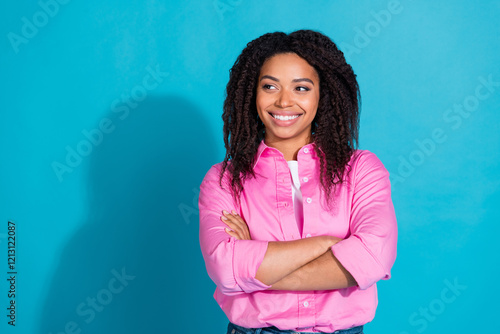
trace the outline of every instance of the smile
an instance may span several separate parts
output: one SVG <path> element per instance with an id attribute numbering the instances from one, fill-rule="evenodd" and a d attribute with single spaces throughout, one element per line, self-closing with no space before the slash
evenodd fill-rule
<path id="1" fill-rule="evenodd" d="M 292 120 L 297 118 L 301 115 L 286 116 L 277 115 L 270 113 L 273 118 L 284 121 Z"/>

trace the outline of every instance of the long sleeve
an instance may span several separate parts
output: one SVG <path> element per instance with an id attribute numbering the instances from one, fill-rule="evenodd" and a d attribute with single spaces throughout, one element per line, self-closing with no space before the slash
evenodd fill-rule
<path id="1" fill-rule="evenodd" d="M 350 219 L 350 236 L 331 247 L 333 254 L 355 279 L 362 290 L 366 289 L 381 279 L 389 279 L 392 266 L 396 260 L 397 237 L 397 224 L 394 209 L 391 198 L 391 189 L 388 172 L 380 161 L 374 154 L 364 150 L 355 160 L 351 177 L 352 195 L 352 203 Z"/>
<path id="2" fill-rule="evenodd" d="M 199 205 L 200 221 L 200 244 L 208 274 L 223 294 L 232 295 L 264 290 L 270 287 L 256 279 L 255 275 L 266 253 L 268 242 L 256 240 L 237 240 L 226 233 L 224 229 L 226 226 L 220 219 L 223 210 L 234 210 L 239 212 L 231 194 L 227 178 L 223 179 L 222 188 L 219 183 L 220 164 L 212 167 L 207 173 L 200 187 Z"/>
<path id="3" fill-rule="evenodd" d="M 255 177 L 245 178 L 243 191 L 237 206 L 231 195 L 228 175 L 219 183 L 219 176 L 222 164 L 215 165 L 207 174 L 202 182 L 199 202 L 200 212 L 200 242 L 208 273 L 217 286 L 214 296 L 218 304 L 232 323 L 249 328 L 259 328 L 271 326 L 301 332 L 321 332 L 328 333 L 365 324 L 373 320 L 377 305 L 377 294 L 376 281 L 388 278 L 396 256 L 397 226 L 391 198 L 388 172 L 375 155 L 367 151 L 357 151 L 351 162 L 350 178 L 339 187 L 331 207 L 322 194 L 320 157 L 316 154 L 315 143 L 304 145 L 297 154 L 298 170 L 303 201 L 304 220 L 300 231 L 294 212 L 290 168 L 282 153 L 261 141 L 254 162 Z M 358 285 L 343 289 L 312 291 L 275 291 L 254 277 L 269 249 L 267 243 L 312 238 L 322 235 L 337 236 L 343 240 L 331 247 L 334 256 L 354 278 Z M 233 209 L 244 219 L 254 240 L 235 240 L 224 231 L 226 225 L 221 220 L 222 211 Z"/>

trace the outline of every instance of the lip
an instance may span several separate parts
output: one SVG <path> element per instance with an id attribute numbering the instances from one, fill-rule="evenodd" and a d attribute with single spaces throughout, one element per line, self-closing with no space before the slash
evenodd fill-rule
<path id="1" fill-rule="evenodd" d="M 294 112 L 288 111 L 290 112 L 284 111 L 268 111 L 269 115 L 270 114 L 281 116 L 289 116 L 302 115 L 303 113 L 298 112 Z"/>
<path id="2" fill-rule="evenodd" d="M 269 113 L 272 120 L 277 126 L 290 126 L 296 123 L 300 118 L 303 114 L 304 113 L 291 112 L 287 112 L 280 111 L 276 112 L 267 112 Z M 298 115 L 299 116 L 295 118 L 290 120 L 281 120 L 277 119 L 272 115 L 285 116 L 296 116 Z"/>

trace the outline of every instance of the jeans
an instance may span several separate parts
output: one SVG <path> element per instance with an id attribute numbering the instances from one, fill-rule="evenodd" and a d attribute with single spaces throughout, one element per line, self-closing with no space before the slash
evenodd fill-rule
<path id="1" fill-rule="evenodd" d="M 255 328 L 251 329 L 239 326 L 229 322 L 227 332 L 227 334 L 278 334 L 282 333 L 295 334 L 308 334 L 308 332 L 298 332 L 291 330 L 281 330 L 275 327 Z M 363 334 L 363 326 L 359 326 L 348 329 L 342 330 L 338 330 L 330 334 Z M 317 333 L 310 333 L 313 334 L 319 334 Z"/>

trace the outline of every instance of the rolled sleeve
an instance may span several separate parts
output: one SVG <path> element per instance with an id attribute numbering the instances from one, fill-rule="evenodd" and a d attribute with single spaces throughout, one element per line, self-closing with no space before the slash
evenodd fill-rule
<path id="1" fill-rule="evenodd" d="M 226 224 L 221 221 L 222 210 L 239 212 L 238 208 L 233 199 L 227 180 L 223 180 L 222 187 L 219 183 L 220 164 L 212 167 L 205 177 L 200 187 L 199 205 L 200 217 L 200 245 L 209 277 L 211 278 L 223 294 L 233 295 L 258 291 L 267 289 L 271 286 L 266 285 L 255 278 L 256 273 L 267 251 L 268 242 L 256 240 L 238 240 L 228 235 L 225 231 Z"/>
<path id="2" fill-rule="evenodd" d="M 267 249 L 268 243 L 267 241 L 247 240 L 236 240 L 234 246 L 233 269 L 235 279 L 237 284 L 244 292 L 249 293 L 256 291 L 266 290 L 272 286 L 266 285 L 255 278 L 256 272 L 263 260 Z"/>
<path id="3" fill-rule="evenodd" d="M 389 174 L 378 158 L 372 153 L 365 151 L 355 160 L 354 176 L 352 182 L 354 183 L 350 219 L 350 236 L 331 247 L 332 252 L 344 267 L 354 278 L 362 290 L 366 289 L 381 279 L 389 279 L 391 269 L 396 259 L 397 239 L 397 223 L 391 196 Z"/>

